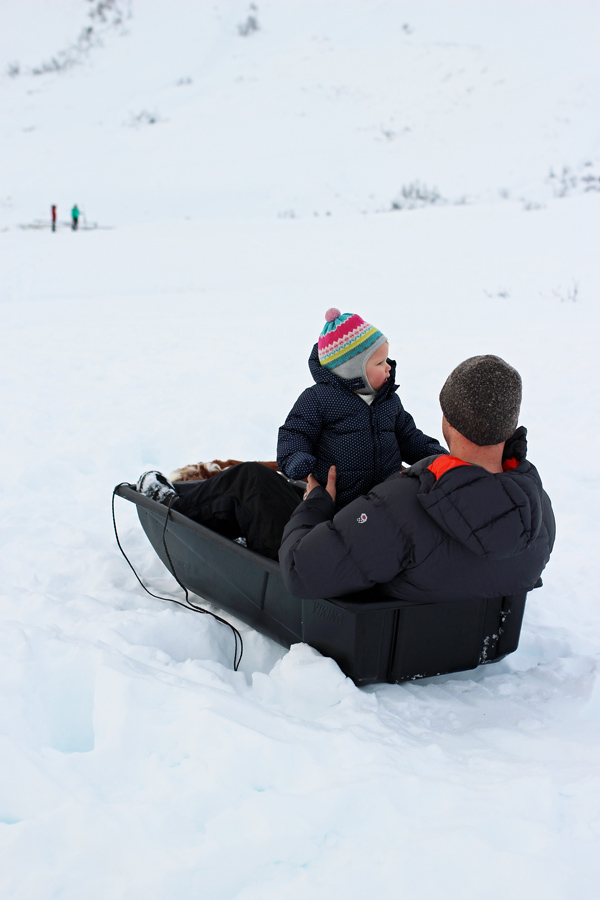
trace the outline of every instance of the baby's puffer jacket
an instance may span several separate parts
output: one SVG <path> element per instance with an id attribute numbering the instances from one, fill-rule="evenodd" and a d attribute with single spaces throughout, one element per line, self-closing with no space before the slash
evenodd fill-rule
<path id="1" fill-rule="evenodd" d="M 449 455 L 420 461 L 410 469 L 387 480 L 334 515 L 334 503 L 322 487 L 315 488 L 306 501 L 298 506 L 285 529 L 279 556 L 285 585 L 292 594 L 308 599 L 339 596 L 379 584 L 384 594 L 414 601 L 470 599 L 513 595 L 534 588 L 549 558 L 555 539 L 555 522 L 551 504 L 535 467 L 524 458 L 505 461 L 505 472 L 496 475 Z"/>
<path id="2" fill-rule="evenodd" d="M 388 360 L 391 366 L 390 376 L 370 405 L 353 392 L 363 387 L 362 379 L 345 381 L 320 364 L 316 343 L 309 359 L 309 368 L 316 383 L 301 394 L 279 431 L 277 450 L 277 462 L 283 473 L 291 479 L 302 479 L 313 473 L 321 485 L 325 485 L 330 465 L 337 466 L 337 495 L 336 508 L 340 509 L 356 497 L 367 492 L 374 486 L 400 470 L 403 462 L 411 464 L 427 456 L 448 453 L 438 442 L 418 429 L 413 418 L 404 408 L 396 392 L 399 388 L 395 383 L 395 361 Z"/>

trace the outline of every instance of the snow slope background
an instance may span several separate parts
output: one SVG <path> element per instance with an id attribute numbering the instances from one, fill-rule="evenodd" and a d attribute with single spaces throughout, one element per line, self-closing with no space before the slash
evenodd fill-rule
<path id="1" fill-rule="evenodd" d="M 0 5 L 0 264 L 2 445 L 0 631 L 0 890 L 2 898 L 111 898 L 243 900 L 343 896 L 350 898 L 595 898 L 600 844 L 600 567 L 598 563 L 599 299 L 600 76 L 598 2 L 292 0 L 209 2 L 138 0 L 1 0 Z M 287 651 L 242 625 L 246 653 L 236 674 L 229 629 L 144 595 L 115 546 L 110 511 L 111 488 L 153 465 L 165 470 L 212 457 L 274 458 L 277 428 L 308 381 L 307 357 L 331 305 L 358 312 L 389 335 L 405 405 L 424 431 L 441 437 L 438 392 L 449 370 L 470 354 L 497 352 L 522 371 L 530 451 L 555 506 L 559 538 L 541 589 L 529 597 L 519 651 L 496 665 L 412 684 L 357 689 L 332 662 L 302 644 Z M 131 508 L 121 501 L 116 509 L 123 542 L 151 590 L 180 594 L 150 548 Z M 74 235 L 65 223 L 75 201 L 90 228 Z M 58 204 L 59 230 L 48 229 L 50 204 Z"/>

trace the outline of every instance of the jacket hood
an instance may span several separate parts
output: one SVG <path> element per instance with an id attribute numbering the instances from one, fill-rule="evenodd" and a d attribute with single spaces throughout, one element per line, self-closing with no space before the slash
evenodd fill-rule
<path id="1" fill-rule="evenodd" d="M 417 497 L 422 507 L 441 529 L 476 555 L 496 559 L 506 558 L 522 552 L 534 541 L 540 530 L 542 522 L 542 482 L 535 467 L 526 460 L 517 464 L 515 459 L 505 463 L 506 472 L 494 474 L 479 466 L 468 464 L 450 455 L 420 460 L 406 474 L 420 480 Z"/>
<path id="2" fill-rule="evenodd" d="M 329 384 L 337 389 L 347 391 L 351 393 L 363 389 L 367 386 L 362 378 L 347 380 L 341 378 L 333 371 L 321 365 L 318 355 L 318 344 L 315 343 L 308 361 L 309 368 L 314 381 L 318 384 Z M 396 365 L 395 360 L 387 359 L 391 367 L 388 380 L 375 394 L 376 399 L 380 397 L 386 397 L 397 391 L 399 386 L 395 383 Z"/>

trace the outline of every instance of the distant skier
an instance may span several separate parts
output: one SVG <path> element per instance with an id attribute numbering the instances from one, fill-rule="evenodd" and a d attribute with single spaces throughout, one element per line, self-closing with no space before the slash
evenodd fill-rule
<path id="1" fill-rule="evenodd" d="M 52 205 L 51 208 L 51 228 L 54 233 L 56 230 L 57 208 L 56 205 Z"/>
<path id="2" fill-rule="evenodd" d="M 74 206 L 71 211 L 72 223 L 72 230 L 77 230 L 78 226 L 78 221 L 80 214 L 80 212 L 77 205 Z"/>

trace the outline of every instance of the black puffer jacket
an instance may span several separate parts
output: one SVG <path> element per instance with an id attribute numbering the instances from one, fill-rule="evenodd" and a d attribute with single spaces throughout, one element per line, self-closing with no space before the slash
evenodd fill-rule
<path id="1" fill-rule="evenodd" d="M 402 461 L 412 464 L 425 457 L 447 452 L 438 442 L 418 429 L 413 418 L 404 408 L 396 392 L 398 387 L 395 383 L 395 362 L 389 360 L 392 367 L 388 381 L 381 387 L 370 406 L 354 392 L 365 386 L 361 377 L 347 382 L 320 364 L 316 343 L 309 359 L 309 367 L 316 384 L 302 392 L 278 433 L 277 462 L 284 474 L 293 479 L 302 479 L 312 473 L 321 484 L 325 484 L 330 466 L 337 466 L 337 488 L 336 509 L 340 508 L 401 469 Z"/>
<path id="2" fill-rule="evenodd" d="M 379 584 L 384 585 L 383 593 L 411 600 L 466 599 L 509 595 L 533 588 L 548 560 L 554 543 L 555 525 L 551 504 L 535 467 L 527 461 L 508 460 L 503 473 L 496 474 L 449 456 L 426 459 L 374 488 L 366 497 L 358 498 L 334 516 L 334 503 L 323 488 L 315 488 L 307 500 L 298 507 L 285 529 L 279 555 L 283 578 L 290 593 L 307 599 L 339 596 Z"/>

